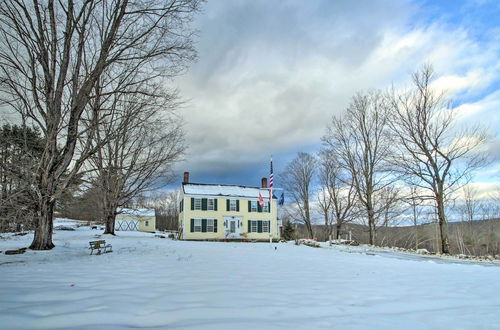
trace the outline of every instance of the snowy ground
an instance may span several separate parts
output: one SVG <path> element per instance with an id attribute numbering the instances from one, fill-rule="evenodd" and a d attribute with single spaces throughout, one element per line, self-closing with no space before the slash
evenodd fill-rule
<path id="1" fill-rule="evenodd" d="M 118 237 L 105 237 L 113 246 L 115 252 L 97 256 L 89 255 L 88 242 L 95 239 L 96 231 L 82 226 L 75 231 L 55 230 L 54 241 L 57 247 L 50 251 L 28 251 L 22 255 L 0 255 L 0 329 L 112 329 L 135 328 L 218 329 L 491 329 L 500 329 L 500 263 L 472 262 L 399 253 L 373 248 L 338 246 L 318 249 L 290 244 L 239 243 L 188 242 L 156 238 L 152 234 L 123 232 Z M 0 251 L 28 246 L 33 235 L 17 236 L 3 234 L 0 240 Z"/>

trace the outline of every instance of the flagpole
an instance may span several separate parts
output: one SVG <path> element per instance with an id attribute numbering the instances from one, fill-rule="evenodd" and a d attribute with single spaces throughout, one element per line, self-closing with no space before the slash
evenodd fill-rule
<path id="1" fill-rule="evenodd" d="M 272 156 L 271 154 L 270 167 L 270 183 L 269 202 L 269 211 L 272 218 L 272 209 L 273 211 L 272 204 L 272 194 L 274 183 L 274 178 L 272 162 Z M 270 224 L 270 243 L 272 246 L 272 227 L 274 227 L 274 225 L 272 226 Z M 276 224 L 277 226 L 277 221 Z"/>

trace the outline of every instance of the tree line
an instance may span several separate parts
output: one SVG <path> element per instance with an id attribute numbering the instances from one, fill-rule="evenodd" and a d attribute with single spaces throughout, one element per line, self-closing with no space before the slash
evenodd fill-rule
<path id="1" fill-rule="evenodd" d="M 474 171 L 487 163 L 487 156 L 479 149 L 488 141 L 488 133 L 479 127 L 458 127 L 457 116 L 445 94 L 433 88 L 434 71 L 428 64 L 412 74 L 412 87 L 406 90 L 397 90 L 360 92 L 353 96 L 345 112 L 332 118 L 322 139 L 322 149 L 317 156 L 301 152 L 287 166 L 281 176 L 281 182 L 293 201 L 292 217 L 305 224 L 309 236 L 313 238 L 311 210 L 312 189 L 316 179 L 319 189 L 315 202 L 330 236 L 334 229 L 338 239 L 344 223 L 363 220 L 367 227 L 370 244 L 376 244 L 377 227 L 386 226 L 395 218 L 405 217 L 417 224 L 421 207 L 431 208 L 439 228 L 439 252 L 450 253 L 450 246 L 447 227 L 447 210 L 454 193 L 469 181 Z"/>
<path id="2" fill-rule="evenodd" d="M 22 137 L 20 141 L 2 136 L 1 195 L 0 217 L 7 219 L 31 218 L 30 225 L 36 230 L 30 249 L 44 250 L 53 248 L 52 235 L 54 211 L 67 192 L 83 186 L 86 193 L 94 192 L 96 197 L 94 208 L 99 210 L 99 216 L 107 220 L 105 233 L 114 233 L 114 221 L 118 208 L 130 202 L 134 197 L 170 180 L 173 164 L 181 158 L 185 149 L 181 118 L 175 112 L 179 105 L 177 91 L 167 87 L 170 80 L 184 71 L 189 63 L 197 57 L 192 41 L 195 31 L 189 25 L 201 5 L 198 0 L 98 1 L 70 1 L 30 2 L 4 1 L 0 9 L 0 102 L 5 112 L 9 111 L 17 126 L 4 126 L 3 133 Z M 21 199 L 29 199 L 32 203 L 24 203 Z"/>

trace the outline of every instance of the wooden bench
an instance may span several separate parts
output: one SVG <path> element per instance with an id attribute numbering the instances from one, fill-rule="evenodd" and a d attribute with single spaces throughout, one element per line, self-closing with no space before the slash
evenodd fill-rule
<path id="1" fill-rule="evenodd" d="M 112 252 L 112 245 L 110 244 L 106 244 L 105 240 L 96 240 L 98 241 L 93 241 L 89 242 L 90 245 L 89 249 L 91 249 L 91 255 L 92 255 L 94 250 L 98 250 L 96 254 L 100 255 L 102 252 L 107 253 Z"/>

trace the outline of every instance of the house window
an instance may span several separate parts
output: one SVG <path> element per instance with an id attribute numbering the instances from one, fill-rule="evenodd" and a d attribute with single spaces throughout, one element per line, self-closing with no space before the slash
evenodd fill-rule
<path id="1" fill-rule="evenodd" d="M 251 201 L 251 212 L 257 212 L 258 210 L 257 201 Z"/>
<path id="2" fill-rule="evenodd" d="M 207 210 L 212 210 L 216 209 L 214 207 L 215 204 L 214 199 L 207 199 Z"/>
<path id="3" fill-rule="evenodd" d="M 214 232 L 214 219 L 207 219 L 207 232 L 212 232 L 210 233 Z"/>
<path id="4" fill-rule="evenodd" d="M 269 212 L 269 204 L 270 203 L 266 202 L 265 201 L 264 206 L 262 209 L 262 212 Z"/>
<path id="5" fill-rule="evenodd" d="M 200 219 L 194 219 L 194 232 L 202 232 L 202 225 L 201 227 L 202 220 Z"/>
<path id="6" fill-rule="evenodd" d="M 262 232 L 269 232 L 269 221 L 262 221 Z"/>
<path id="7" fill-rule="evenodd" d="M 201 210 L 202 206 L 201 198 L 194 198 L 194 210 Z"/>
<path id="8" fill-rule="evenodd" d="M 257 232 L 257 221 L 252 221 L 251 219 L 250 223 L 251 222 L 250 230 L 251 228 L 250 232 Z"/>
<path id="9" fill-rule="evenodd" d="M 149 221 L 145 221 L 145 225 L 146 227 L 149 226 Z"/>
<path id="10" fill-rule="evenodd" d="M 217 233 L 217 219 L 191 219 L 191 228 L 190 232 L 201 233 Z"/>
<path id="11" fill-rule="evenodd" d="M 269 227 L 269 225 L 270 221 L 264 220 L 249 220 L 249 226 L 248 231 L 251 233 L 261 233 L 270 232 Z"/>
<path id="12" fill-rule="evenodd" d="M 229 203 L 229 211 L 237 211 L 237 201 L 235 200 L 230 200 Z"/>

